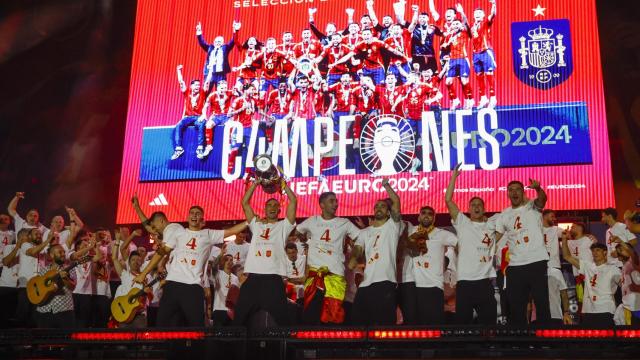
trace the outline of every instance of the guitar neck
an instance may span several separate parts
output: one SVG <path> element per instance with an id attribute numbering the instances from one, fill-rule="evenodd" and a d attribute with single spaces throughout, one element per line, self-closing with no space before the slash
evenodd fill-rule
<path id="1" fill-rule="evenodd" d="M 143 295 L 145 291 L 143 290 L 148 287 L 150 288 L 151 287 L 159 281 L 163 279 L 164 278 L 159 276 L 155 278 L 152 281 L 145 285 L 136 293 L 135 297 L 137 297 Z"/>

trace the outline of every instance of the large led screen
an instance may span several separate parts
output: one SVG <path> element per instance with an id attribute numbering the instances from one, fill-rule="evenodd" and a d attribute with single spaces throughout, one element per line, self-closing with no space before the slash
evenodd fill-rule
<path id="1" fill-rule="evenodd" d="M 243 219 L 240 200 L 254 171 L 255 156 L 265 155 L 280 167 L 298 197 L 298 217 L 316 214 L 318 193 L 331 190 L 338 194 L 340 216 L 370 215 L 375 200 L 386 196 L 380 184 L 385 176 L 401 197 L 403 214 L 417 213 L 424 204 L 445 212 L 444 192 L 454 165 L 463 163 L 455 199 L 462 205 L 475 195 L 485 199 L 488 211 L 498 211 L 507 205 L 506 184 L 512 180 L 539 180 L 549 196 L 548 206 L 555 209 L 595 209 L 613 205 L 613 198 L 595 0 L 497 0 L 432 1 L 276 0 L 138 0 L 130 92 L 117 221 L 124 224 L 137 221 L 129 199 L 136 193 L 146 211 L 163 210 L 171 220 L 183 220 L 192 204 L 204 206 L 208 220 Z M 256 192 L 255 207 L 269 197 L 283 196 Z"/>

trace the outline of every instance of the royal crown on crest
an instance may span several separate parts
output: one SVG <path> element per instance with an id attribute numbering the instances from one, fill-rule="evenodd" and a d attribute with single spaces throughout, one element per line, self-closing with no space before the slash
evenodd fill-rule
<path id="1" fill-rule="evenodd" d="M 539 26 L 539 27 L 528 31 L 528 36 L 533 40 L 543 40 L 550 39 L 554 33 L 554 29 L 543 28 L 542 26 Z"/>

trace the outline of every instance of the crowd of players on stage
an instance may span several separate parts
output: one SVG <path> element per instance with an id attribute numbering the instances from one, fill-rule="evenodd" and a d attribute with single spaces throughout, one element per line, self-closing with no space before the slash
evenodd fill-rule
<path id="1" fill-rule="evenodd" d="M 251 36 L 242 44 L 237 39 L 241 23 L 233 22 L 233 36 L 227 44 L 222 36 L 217 36 L 212 43 L 206 43 L 200 22 L 196 27 L 197 41 L 206 54 L 202 79 L 192 79 L 188 85 L 182 75 L 183 65 L 177 65 L 177 75 L 184 98 L 184 112 L 175 129 L 173 161 L 184 154 L 183 134 L 187 126 L 196 126 L 198 133 L 196 155 L 199 159 L 206 159 L 213 149 L 213 129 L 230 121 L 238 121 L 244 128 L 244 136 L 249 136 L 253 121 L 260 121 L 260 130 L 272 144 L 274 121 L 278 119 L 306 119 L 311 130 L 316 116 L 328 116 L 337 124 L 340 116 L 356 115 L 355 124 L 348 130 L 355 140 L 354 149 L 359 146 L 358 141 L 364 122 L 376 114 L 393 114 L 408 120 L 419 138 L 422 112 L 431 110 L 439 113 L 443 99 L 440 83 L 444 78 L 451 111 L 459 108 L 472 109 L 476 104 L 470 82 L 472 61 L 478 96 L 477 108 L 496 107 L 495 76 L 496 63 L 491 43 L 491 28 L 497 12 L 495 0 L 489 0 L 490 10 L 474 9 L 472 19 L 468 19 L 460 3 L 446 10 L 443 17 L 436 9 L 433 0 L 429 0 L 429 12 L 421 12 L 417 4 L 411 6 L 411 21 L 404 20 L 406 1 L 394 3 L 395 19 L 388 14 L 378 20 L 372 0 L 366 2 L 367 11 L 356 23 L 353 9 L 345 9 L 348 17 L 346 29 L 339 31 L 335 23 L 327 23 L 324 32 L 319 30 L 315 21 L 316 8 L 309 8 L 309 27 L 301 32 L 300 42 L 295 42 L 293 32 L 283 32 L 280 43 L 275 37 L 261 39 Z M 236 156 L 248 141 L 236 142 L 234 136 L 232 156 Z M 230 53 L 240 51 L 241 63 L 230 65 Z M 458 80 L 462 88 L 463 105 L 457 94 Z M 229 83 L 232 72 L 236 75 L 235 84 Z M 470 58 L 468 48 L 473 50 Z"/>
<path id="2" fill-rule="evenodd" d="M 170 222 L 162 211 L 147 216 L 134 195 L 131 202 L 148 236 L 140 229 L 130 232 L 126 228 L 89 230 L 74 210 L 67 207 L 68 227 L 63 216 L 53 216 L 49 229 L 40 223 L 37 210 L 29 210 L 23 220 L 16 210 L 25 193 L 17 193 L 8 206 L 9 215 L 0 215 L 1 258 L 0 294 L 2 326 L 77 327 L 217 326 L 244 325 L 407 325 L 473 324 L 496 325 L 501 317 L 512 326 L 578 324 L 589 326 L 637 325 L 640 320 L 640 264 L 635 250 L 638 216 L 625 214 L 625 223 L 618 222 L 615 209 L 602 210 L 602 220 L 608 227 L 605 239 L 596 239 L 585 224 L 575 222 L 569 230 L 558 228 L 553 210 L 544 209 L 548 198 L 539 182 L 530 179 L 528 187 L 537 193 L 534 199 L 527 198 L 525 185 L 517 180 L 508 184 L 509 207 L 489 218 L 481 198 L 473 197 L 462 211 L 454 198 L 456 180 L 461 174 L 457 166 L 453 173 L 444 198 L 455 231 L 434 227 L 436 214 L 432 206 L 404 210 L 419 213 L 417 225 L 402 220 L 401 200 L 385 178 L 382 183 L 388 197 L 372 203 L 372 214 L 367 220 L 336 217 L 339 199 L 330 191 L 319 195 L 319 214 L 303 220 L 296 218 L 297 198 L 283 180 L 284 195 L 266 201 L 257 213 L 251 200 L 255 191 L 262 191 L 258 182 L 249 183 L 245 194 L 239 202 L 247 220 L 223 230 L 206 229 L 204 209 L 196 205 L 187 210 L 186 226 Z M 46 301 L 32 306 L 27 296 L 29 280 L 52 269 L 58 273 L 56 293 Z M 142 304 L 130 317 L 118 323 L 110 314 L 110 302 L 135 288 L 144 290 L 136 295 Z M 575 277 L 579 313 L 570 309 L 565 277 Z M 565 276 L 561 270 L 561 255 L 574 269 Z M 162 280 L 151 286 L 145 285 L 159 276 Z M 70 270 L 67 265 L 86 259 Z M 143 241 L 134 246 L 133 238 Z"/>

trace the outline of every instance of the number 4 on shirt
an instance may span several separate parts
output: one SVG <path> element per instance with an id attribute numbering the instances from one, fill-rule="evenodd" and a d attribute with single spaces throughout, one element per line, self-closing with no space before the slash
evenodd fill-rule
<path id="1" fill-rule="evenodd" d="M 328 242 L 332 241 L 331 240 L 330 234 L 330 230 L 328 228 L 319 239 Z"/>
<path id="2" fill-rule="evenodd" d="M 197 247 L 196 242 L 196 238 L 192 238 L 189 242 L 187 242 L 186 246 L 190 248 L 192 249 L 190 250 L 194 250 Z"/>
<path id="3" fill-rule="evenodd" d="M 269 240 L 270 234 L 270 228 L 266 228 L 260 236 L 262 238 L 266 240 Z"/>

